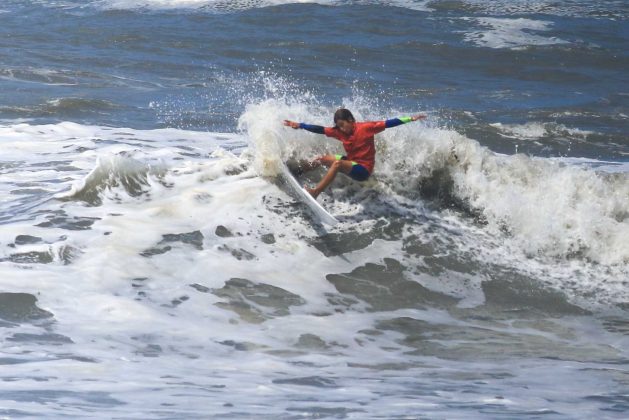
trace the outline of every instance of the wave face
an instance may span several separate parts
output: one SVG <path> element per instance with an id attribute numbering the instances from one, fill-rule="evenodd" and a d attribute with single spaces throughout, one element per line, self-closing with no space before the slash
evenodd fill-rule
<path id="1" fill-rule="evenodd" d="M 601 162 L 573 165 L 558 159 L 531 158 L 524 155 L 505 156 L 494 153 L 474 140 L 461 135 L 455 131 L 434 126 L 407 126 L 394 130 L 387 130 L 378 140 L 377 179 L 387 188 L 409 200 L 422 194 L 448 197 L 440 206 L 455 206 L 462 211 L 475 214 L 492 234 L 507 237 L 519 246 L 526 255 L 543 257 L 578 258 L 606 264 L 626 264 L 629 260 L 629 245 L 623 239 L 629 232 L 628 208 L 629 190 L 626 165 L 616 165 L 617 173 L 600 170 Z M 255 168 L 262 174 L 276 175 L 279 163 L 292 157 L 302 159 L 339 151 L 339 145 L 302 132 L 287 133 L 281 126 L 281 119 L 275 116 L 289 115 L 296 120 L 314 120 L 323 125 L 334 110 L 303 104 L 291 104 L 270 100 L 251 106 L 241 118 L 241 124 L 248 129 L 258 152 Z M 358 105 L 357 119 L 374 119 L 379 117 Z"/>

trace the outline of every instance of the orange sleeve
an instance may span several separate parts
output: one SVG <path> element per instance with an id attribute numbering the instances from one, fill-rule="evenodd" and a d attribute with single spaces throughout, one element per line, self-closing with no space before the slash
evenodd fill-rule
<path id="1" fill-rule="evenodd" d="M 367 128 L 370 133 L 372 134 L 376 134 L 381 132 L 385 130 L 386 126 L 386 122 L 384 120 L 382 121 L 370 122 Z"/>
<path id="2" fill-rule="evenodd" d="M 340 140 L 342 139 L 339 137 L 339 130 L 333 127 L 325 127 L 324 130 L 324 134 L 328 137 L 330 137 Z"/>

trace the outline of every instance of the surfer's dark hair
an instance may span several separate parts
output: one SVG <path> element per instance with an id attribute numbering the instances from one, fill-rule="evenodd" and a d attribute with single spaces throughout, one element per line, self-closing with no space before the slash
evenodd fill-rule
<path id="1" fill-rule="evenodd" d="M 334 116 L 334 120 L 335 126 L 339 120 L 342 120 L 350 122 L 355 122 L 355 119 L 353 115 L 349 110 L 344 108 L 340 108 L 335 112 Z"/>

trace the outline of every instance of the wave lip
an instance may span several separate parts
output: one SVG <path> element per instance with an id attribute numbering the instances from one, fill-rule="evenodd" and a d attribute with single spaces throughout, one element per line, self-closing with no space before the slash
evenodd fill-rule
<path id="1" fill-rule="evenodd" d="M 103 192 L 120 189 L 133 198 L 146 193 L 150 188 L 148 175 L 159 175 L 163 173 L 163 168 L 157 168 L 123 155 L 117 155 L 108 157 L 99 157 L 95 168 L 80 182 L 74 185 L 69 192 L 58 195 L 57 199 L 68 200 L 79 200 L 93 206 L 102 205 Z"/>
<path id="2" fill-rule="evenodd" d="M 407 195 L 419 184 L 420 192 L 426 181 L 438 177 L 430 183 L 441 185 L 455 204 L 479 219 L 494 237 L 502 237 L 515 244 L 527 255 L 547 259 L 582 259 L 609 265 L 622 265 L 629 262 L 629 243 L 625 238 L 629 237 L 629 176 L 625 165 L 599 161 L 574 162 L 532 157 L 519 154 L 509 156 L 496 154 L 473 140 L 446 129 L 432 129 L 418 135 L 403 138 L 399 147 L 387 150 L 392 154 L 386 159 L 396 162 L 411 173 L 417 174 L 417 180 L 408 184 Z M 389 165 L 387 178 L 409 177 L 406 173 L 396 174 L 397 170 Z M 534 126 L 524 129 L 526 136 L 535 137 L 539 127 Z"/>
<path id="3" fill-rule="evenodd" d="M 627 173 L 603 173 L 587 167 L 581 167 L 547 159 L 527 157 L 523 155 L 505 156 L 495 155 L 485 150 L 478 150 L 478 154 L 465 156 L 464 166 L 453 169 L 455 193 L 483 215 L 489 226 L 498 234 L 505 231 L 527 254 L 567 258 L 583 258 L 603 264 L 624 264 L 629 262 L 629 245 L 624 238 L 629 237 L 629 178 Z"/>

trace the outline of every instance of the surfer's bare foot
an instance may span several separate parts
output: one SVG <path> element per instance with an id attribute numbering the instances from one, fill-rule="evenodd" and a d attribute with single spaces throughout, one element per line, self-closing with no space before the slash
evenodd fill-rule
<path id="1" fill-rule="evenodd" d="M 311 194 L 312 197 L 316 199 L 320 193 L 316 188 L 310 188 L 306 186 L 304 188 L 307 192 Z"/>

